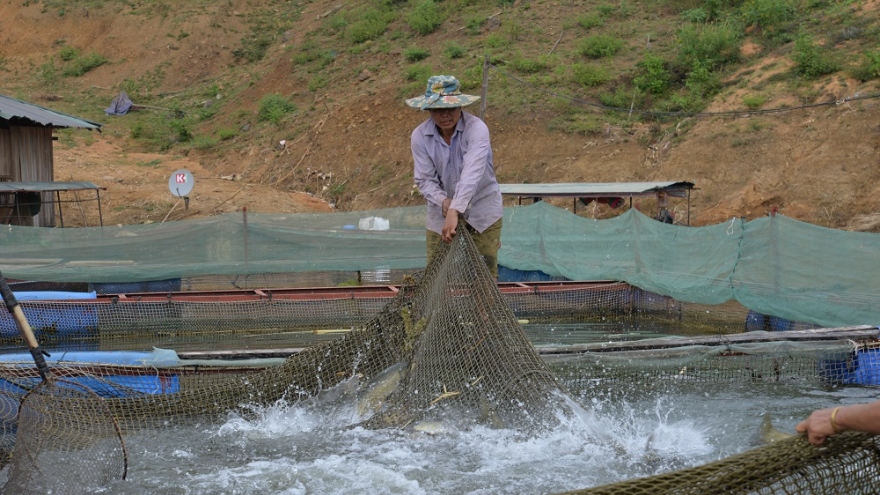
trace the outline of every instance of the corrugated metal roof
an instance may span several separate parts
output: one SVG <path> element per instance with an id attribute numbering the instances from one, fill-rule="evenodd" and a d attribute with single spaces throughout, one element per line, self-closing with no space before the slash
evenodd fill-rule
<path id="1" fill-rule="evenodd" d="M 25 119 L 46 126 L 50 126 L 64 128 L 70 127 L 83 128 L 100 131 L 102 124 L 82 119 L 58 112 L 2 95 L 0 95 L 0 119 L 9 120 L 16 118 Z"/>
<path id="2" fill-rule="evenodd" d="M 610 183 L 552 183 L 530 184 L 500 184 L 501 194 L 526 197 L 624 197 L 653 195 L 660 191 L 665 191 L 671 196 L 683 197 L 686 190 L 693 189 L 695 183 L 681 181 L 679 182 L 632 182 Z"/>
<path id="3" fill-rule="evenodd" d="M 83 190 L 91 190 L 106 189 L 105 187 L 101 187 L 89 182 L 0 182 L 0 193 L 17 192 L 47 192 Z"/>

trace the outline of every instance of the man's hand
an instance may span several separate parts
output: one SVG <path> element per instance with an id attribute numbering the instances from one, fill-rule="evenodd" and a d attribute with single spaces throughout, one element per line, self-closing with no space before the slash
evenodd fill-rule
<path id="1" fill-rule="evenodd" d="M 455 235 L 458 223 L 459 211 L 452 209 L 448 209 L 441 235 L 443 242 L 450 244 L 454 235 Z"/>
<path id="2" fill-rule="evenodd" d="M 828 437 L 837 433 L 832 426 L 830 419 L 833 408 L 815 410 L 807 419 L 796 425 L 795 429 L 798 433 L 805 434 L 812 445 L 819 445 L 825 441 Z"/>
<path id="3" fill-rule="evenodd" d="M 445 218 L 446 217 L 451 203 L 451 198 L 446 198 L 448 199 L 443 200 L 441 207 L 442 207 L 442 214 Z"/>

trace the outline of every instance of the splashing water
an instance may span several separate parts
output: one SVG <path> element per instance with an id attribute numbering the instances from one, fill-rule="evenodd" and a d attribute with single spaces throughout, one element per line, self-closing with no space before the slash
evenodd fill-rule
<path id="1" fill-rule="evenodd" d="M 428 433 L 414 429 L 367 430 L 358 426 L 357 402 L 345 394 L 331 393 L 292 405 L 281 402 L 270 407 L 254 408 L 248 416 L 230 415 L 223 424 L 195 426 L 143 433 L 129 437 L 132 470 L 128 481 L 114 483 L 101 491 L 110 494 L 194 494 L 213 493 L 246 494 L 308 494 L 367 493 L 433 494 L 440 493 L 486 494 L 555 493 L 697 465 L 746 450 L 748 434 L 760 424 L 760 414 L 771 409 L 781 428 L 789 429 L 813 407 L 840 400 L 859 400 L 851 389 L 828 392 L 792 385 L 702 386 L 689 391 L 652 393 L 641 390 L 638 395 L 617 400 L 579 399 L 573 404 L 577 413 L 556 429 L 537 436 L 528 436 L 516 431 L 479 426 L 463 431 L 443 427 Z"/>

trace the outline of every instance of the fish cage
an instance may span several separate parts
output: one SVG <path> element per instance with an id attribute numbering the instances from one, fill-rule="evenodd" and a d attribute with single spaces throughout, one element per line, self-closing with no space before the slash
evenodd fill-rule
<path id="1" fill-rule="evenodd" d="M 365 323 L 375 316 L 400 289 L 399 285 L 359 285 L 347 287 L 316 287 L 296 289 L 263 288 L 220 291 L 187 291 L 160 293 L 120 293 L 87 299 L 21 300 L 21 306 L 42 346 L 50 350 L 149 350 L 154 347 L 188 350 L 251 348 L 301 348 L 328 341 Z M 621 282 L 590 282 L 549 281 L 543 282 L 498 283 L 498 288 L 504 300 L 535 344 L 581 343 L 590 341 L 642 338 L 659 335 L 692 334 L 731 334 L 751 330 L 800 330 L 817 326 L 758 314 L 733 301 L 717 305 L 686 303 Z M 20 343 L 14 321 L 7 313 L 0 316 L 0 349 L 15 349 Z"/>

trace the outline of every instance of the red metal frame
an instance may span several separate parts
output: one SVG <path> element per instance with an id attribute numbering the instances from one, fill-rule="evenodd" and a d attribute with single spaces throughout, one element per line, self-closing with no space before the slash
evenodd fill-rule
<path id="1" fill-rule="evenodd" d="M 92 303 L 105 304 L 125 302 L 233 302 L 263 300 L 323 300 L 377 298 L 392 298 L 400 291 L 400 285 L 376 285 L 370 286 L 290 288 L 276 289 L 244 289 L 213 291 L 183 291 L 163 293 L 150 292 L 145 293 L 106 294 L 97 296 L 97 300 L 78 300 L 69 302 L 79 304 L 87 304 Z M 600 290 L 605 286 L 618 285 L 613 281 L 594 281 L 586 282 L 564 281 L 546 281 L 544 282 L 503 282 L 498 284 L 499 290 L 505 294 L 522 294 L 567 291 L 582 289 Z"/>

